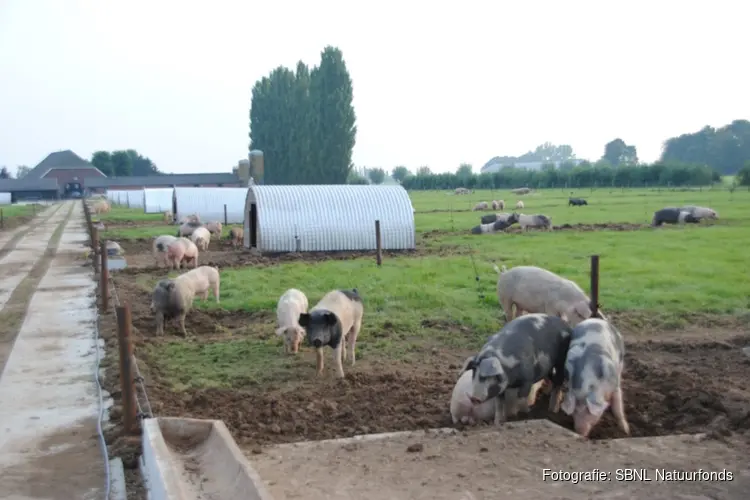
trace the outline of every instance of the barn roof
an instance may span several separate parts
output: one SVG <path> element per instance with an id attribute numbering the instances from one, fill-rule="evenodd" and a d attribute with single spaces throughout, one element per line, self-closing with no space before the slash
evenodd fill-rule
<path id="1" fill-rule="evenodd" d="M 34 179 L 41 179 L 50 169 L 74 169 L 89 168 L 98 170 L 96 167 L 70 150 L 66 150 L 51 153 L 35 167 L 26 174 L 23 178 Z"/>
<path id="2" fill-rule="evenodd" d="M 169 187 L 178 184 L 231 184 L 240 182 L 239 178 L 236 174 L 230 173 L 199 173 L 195 174 L 168 174 L 149 176 L 118 177 L 86 179 L 86 186 L 94 188 L 111 188 L 130 186 L 155 187 Z"/>
<path id="3" fill-rule="evenodd" d="M 59 189 L 58 181 L 56 178 L 34 179 L 30 179 L 26 176 L 21 179 L 0 179 L 0 192 L 33 191 L 58 191 Z"/>
<path id="4" fill-rule="evenodd" d="M 364 185 L 250 185 L 244 214 L 252 214 L 252 204 L 256 204 L 257 218 L 257 247 L 264 252 L 295 252 L 299 244 L 299 251 L 341 251 L 372 250 L 376 249 L 375 230 L 375 221 L 380 220 L 382 249 L 413 249 L 415 245 L 414 209 L 407 192 L 402 186 Z M 251 217 L 245 217 L 245 245 L 250 246 Z"/>

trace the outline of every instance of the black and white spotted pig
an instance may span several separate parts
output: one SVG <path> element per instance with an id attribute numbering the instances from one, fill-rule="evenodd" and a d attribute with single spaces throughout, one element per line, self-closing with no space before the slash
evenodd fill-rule
<path id="1" fill-rule="evenodd" d="M 565 413 L 573 416 L 575 431 L 586 438 L 597 423 L 610 405 L 619 427 L 629 435 L 629 425 L 625 417 L 621 381 L 624 359 L 624 344 L 621 333 L 607 321 L 596 318 L 589 318 L 578 324 L 573 330 L 565 366 L 565 376 L 568 382 L 568 390 L 561 406 Z"/>
<path id="2" fill-rule="evenodd" d="M 514 416 L 518 411 L 516 399 L 521 403 L 521 410 L 527 412 L 544 380 L 549 379 L 552 383 L 553 390 L 550 402 L 550 411 L 556 412 L 559 408 L 561 389 L 564 379 L 565 361 L 570 341 L 571 329 L 567 323 L 558 317 L 544 314 L 527 314 L 507 323 L 499 332 L 493 335 L 475 357 L 466 361 L 464 370 L 472 370 L 472 384 L 470 399 L 476 406 L 495 397 L 495 425 L 505 421 L 508 416 Z"/>

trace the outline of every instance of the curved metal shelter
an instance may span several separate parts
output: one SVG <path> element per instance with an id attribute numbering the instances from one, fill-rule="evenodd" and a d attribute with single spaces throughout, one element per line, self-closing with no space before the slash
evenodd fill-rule
<path id="1" fill-rule="evenodd" d="M 137 208 L 144 209 L 144 189 L 138 190 L 125 190 L 125 204 L 130 208 Z"/>
<path id="2" fill-rule="evenodd" d="M 413 207 L 407 192 L 401 186 L 343 185 L 298 185 L 272 186 L 251 184 L 248 189 L 245 207 L 244 230 L 244 243 L 246 247 L 256 248 L 262 252 L 327 251 L 376 250 L 375 221 L 380 221 L 382 249 L 402 250 L 415 248 L 415 228 Z"/>
<path id="3" fill-rule="evenodd" d="M 157 213 L 161 213 L 168 210 L 172 210 L 174 192 L 174 188 L 148 188 L 144 190 L 144 210 L 146 214 Z"/>
<path id="4" fill-rule="evenodd" d="M 199 215 L 202 221 L 219 221 L 223 223 L 234 224 L 244 223 L 244 208 L 248 187 L 175 187 L 174 191 L 172 211 L 177 221 L 186 216 L 194 213 Z M 226 220 L 225 217 L 225 206 L 226 208 Z"/>

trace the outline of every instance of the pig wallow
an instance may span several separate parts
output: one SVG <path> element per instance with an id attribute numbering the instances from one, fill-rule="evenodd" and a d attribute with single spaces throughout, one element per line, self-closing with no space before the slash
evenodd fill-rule
<path id="1" fill-rule="evenodd" d="M 512 321 L 491 337 L 479 353 L 472 360 L 467 360 L 466 369 L 472 372 L 471 400 L 477 407 L 494 398 L 495 406 L 494 424 L 503 423 L 507 417 L 515 416 L 519 411 L 527 412 L 544 380 L 549 379 L 552 384 L 552 393 L 550 401 L 550 411 L 558 411 L 564 376 L 565 361 L 571 337 L 571 329 L 561 318 L 544 314 L 528 314 Z"/>
<path id="2" fill-rule="evenodd" d="M 561 407 L 564 412 L 574 418 L 575 431 L 586 438 L 607 409 L 611 408 L 620 429 L 629 435 L 629 425 L 625 416 L 621 380 L 624 361 L 624 344 L 621 333 L 608 322 L 597 318 L 593 318 L 580 322 L 573 330 L 565 364 L 565 377 L 568 383 L 568 390 Z"/>
<path id="3" fill-rule="evenodd" d="M 450 403 L 450 412 L 454 425 L 460 423 L 464 425 L 473 425 L 479 422 L 488 422 L 493 420 L 495 412 L 495 403 L 492 399 L 478 405 L 474 404 L 471 399 L 472 379 L 472 370 L 463 371 L 463 369 L 453 390 Z M 473 356 L 464 362 L 464 368 L 473 360 Z"/>
<path id="4" fill-rule="evenodd" d="M 512 213 L 509 217 L 504 220 L 499 219 L 493 223 L 483 224 L 473 227 L 471 231 L 472 234 L 483 234 L 501 232 L 503 231 L 517 222 L 518 222 L 519 218 L 518 214 Z"/>
<path id="5" fill-rule="evenodd" d="M 542 313 L 558 316 L 573 326 L 592 316 L 589 297 L 585 293 L 575 282 L 561 277 L 545 269 L 533 266 L 517 266 L 508 270 L 503 266 L 502 270 L 495 265 L 494 269 L 498 274 L 497 291 L 498 299 L 504 311 L 506 320 L 509 321 L 521 315 L 522 311 L 533 313 Z M 515 305 L 515 314 L 513 310 Z"/>
<path id="6" fill-rule="evenodd" d="M 192 288 L 183 283 L 178 284 L 174 280 L 166 279 L 158 282 L 152 294 L 152 300 L 150 308 L 156 319 L 156 334 L 160 336 L 164 334 L 164 322 L 177 318 L 179 319 L 180 329 L 183 336 L 187 336 L 187 332 L 185 328 L 185 321 L 187 313 L 191 310 L 195 294 Z"/>
<path id="7" fill-rule="evenodd" d="M 307 313 L 308 309 L 308 300 L 304 293 L 296 289 L 288 289 L 280 298 L 277 307 L 277 318 L 278 326 L 275 331 L 276 335 L 282 337 L 284 341 L 284 353 L 298 353 L 300 343 L 304 340 L 305 335 L 305 331 L 299 323 L 299 318 L 301 314 Z"/>
<path id="8" fill-rule="evenodd" d="M 335 290 L 328 293 L 307 313 L 300 314 L 298 322 L 305 330 L 308 343 L 316 349 L 316 362 L 317 374 L 321 376 L 324 365 L 323 354 L 323 347 L 328 346 L 333 349 L 333 357 L 338 377 L 344 378 L 343 361 L 346 356 L 346 348 L 345 344 L 348 340 L 352 366 L 355 362 L 355 352 L 356 340 L 361 328 L 363 313 L 363 303 L 356 288 L 352 290 Z"/>

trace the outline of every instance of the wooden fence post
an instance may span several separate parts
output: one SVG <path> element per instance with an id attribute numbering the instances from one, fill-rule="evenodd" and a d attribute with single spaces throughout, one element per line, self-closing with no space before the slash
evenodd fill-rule
<path id="1" fill-rule="evenodd" d="M 227 210 L 227 206 L 225 203 L 223 207 L 224 211 L 224 223 L 225 227 L 228 223 Z"/>
<path id="2" fill-rule="evenodd" d="M 133 434 L 135 429 L 136 415 L 136 401 L 132 360 L 131 327 L 131 311 L 129 303 L 125 303 L 116 309 L 118 335 L 120 370 L 120 380 L 122 392 L 123 416 L 123 420 L 124 430 L 126 434 Z"/>
<path id="3" fill-rule="evenodd" d="M 108 311 L 109 299 L 109 288 L 108 284 L 109 278 L 108 265 L 107 240 L 100 242 L 100 254 L 101 258 L 100 265 L 100 293 L 102 300 L 102 308 L 104 312 Z"/>
<path id="4" fill-rule="evenodd" d="M 380 221 L 376 219 L 375 224 L 376 251 L 376 260 L 377 266 L 381 266 L 382 262 L 382 247 L 381 232 Z"/>
<path id="5" fill-rule="evenodd" d="M 599 305 L 599 255 L 592 255 L 591 258 L 590 284 L 591 292 L 591 296 L 590 298 L 591 302 L 590 306 L 592 313 L 592 317 L 598 317 Z"/>
<path id="6" fill-rule="evenodd" d="M 93 254 L 93 260 L 95 273 L 99 273 L 99 239 L 98 230 L 96 227 L 92 227 L 91 239 L 92 241 L 91 245 Z"/>

